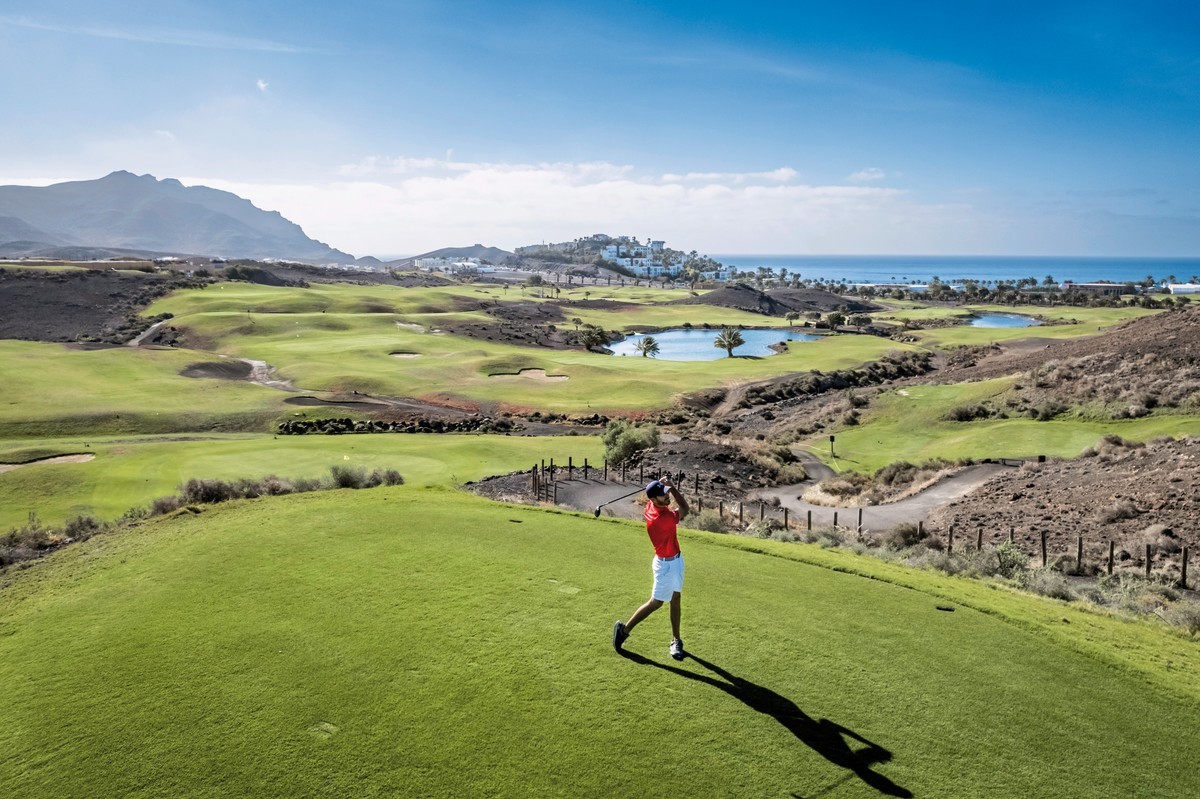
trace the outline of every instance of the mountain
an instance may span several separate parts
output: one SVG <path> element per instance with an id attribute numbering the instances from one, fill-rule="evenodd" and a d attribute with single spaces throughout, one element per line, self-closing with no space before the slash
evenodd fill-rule
<path id="1" fill-rule="evenodd" d="M 0 242 L 19 243 L 22 254 L 33 254 L 32 244 L 128 250 L 147 252 L 221 256 L 228 258 L 274 258 L 315 263 L 354 263 L 354 257 L 308 237 L 301 228 L 278 213 L 265 211 L 235 194 L 202 186 L 185 187 L 177 180 L 117 171 L 97 180 L 67 182 L 44 187 L 0 186 Z M 9 254 L 7 244 L 0 243 L 0 253 Z"/>
<path id="2" fill-rule="evenodd" d="M 476 244 L 468 247 L 448 247 L 389 262 L 394 265 L 408 265 L 421 258 L 475 258 L 492 263 L 501 263 L 506 259 L 512 257 L 513 253 L 498 248 Z"/>

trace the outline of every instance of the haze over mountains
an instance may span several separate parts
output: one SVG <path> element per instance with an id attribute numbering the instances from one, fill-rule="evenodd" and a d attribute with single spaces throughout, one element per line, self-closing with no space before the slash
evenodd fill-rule
<path id="1" fill-rule="evenodd" d="M 203 255 L 230 258 L 272 258 L 313 263 L 356 263 L 355 257 L 308 237 L 300 227 L 277 212 L 260 210 L 249 201 L 231 193 L 202 186 L 185 187 L 177 180 L 117 171 L 97 180 L 67 182 L 44 187 L 0 185 L 0 257 L 101 258 L 117 255 Z"/>

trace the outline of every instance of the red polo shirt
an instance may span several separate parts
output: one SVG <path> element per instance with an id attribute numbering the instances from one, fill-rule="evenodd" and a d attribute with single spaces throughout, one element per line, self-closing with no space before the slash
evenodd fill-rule
<path id="1" fill-rule="evenodd" d="M 644 516 L 648 534 L 652 542 L 656 555 L 661 558 L 667 558 L 681 553 L 677 537 L 677 525 L 679 521 L 679 515 L 677 511 L 669 507 L 661 507 L 652 502 L 647 502 L 644 509 Z"/>

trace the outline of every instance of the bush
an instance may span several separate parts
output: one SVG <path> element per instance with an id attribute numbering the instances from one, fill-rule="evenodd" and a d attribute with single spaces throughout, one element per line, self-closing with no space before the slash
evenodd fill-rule
<path id="1" fill-rule="evenodd" d="M 1177 602 L 1167 607 L 1162 615 L 1165 621 L 1174 626 L 1180 627 L 1187 631 L 1189 635 L 1196 636 L 1200 631 L 1200 603 L 1192 602 Z"/>
<path id="2" fill-rule="evenodd" d="M 1011 579 L 1015 578 L 1027 570 L 1029 558 L 1014 542 L 1005 541 L 991 549 L 995 556 L 997 573 L 1004 577 Z"/>
<path id="3" fill-rule="evenodd" d="M 1060 574 L 1049 569 L 1034 569 L 1023 572 L 1018 581 L 1022 589 L 1057 599 L 1068 601 L 1075 598 L 1065 577 Z"/>
<path id="4" fill-rule="evenodd" d="M 909 523 L 903 523 L 880 535 L 879 540 L 882 546 L 898 550 L 916 545 L 923 537 L 917 524 Z"/>
<path id="5" fill-rule="evenodd" d="M 376 469 L 376 473 L 380 475 L 380 482 L 385 485 L 390 486 L 404 485 L 404 479 L 400 472 L 394 469 L 389 468 L 381 471 Z"/>
<path id="6" fill-rule="evenodd" d="M 608 421 L 602 438 L 605 448 L 605 457 L 610 465 L 620 465 L 637 453 L 658 445 L 660 436 L 657 426 L 651 423 L 635 426 L 622 418 Z"/>
<path id="7" fill-rule="evenodd" d="M 746 527 L 745 534 L 753 537 L 766 539 L 771 538 L 784 529 L 781 521 L 768 518 L 769 519 L 754 520 Z"/>
<path id="8" fill-rule="evenodd" d="M 63 531 L 68 538 L 74 541 L 84 541 L 107 529 L 108 525 L 88 515 L 80 515 L 67 521 Z"/>
<path id="9" fill-rule="evenodd" d="M 188 480 L 182 488 L 180 496 L 182 504 L 213 504 L 227 501 L 240 497 L 239 493 L 236 487 L 222 480 L 208 480 L 192 478 Z"/>
<path id="10" fill-rule="evenodd" d="M 365 469 L 358 467 L 338 465 L 332 465 L 330 469 L 330 480 L 333 488 L 361 489 L 367 487 L 369 479 Z"/>
<path id="11" fill-rule="evenodd" d="M 698 513 L 692 514 L 687 517 L 685 521 L 685 526 L 695 529 L 715 533 L 728 533 L 729 529 L 726 523 L 715 510 L 705 510 Z"/>
<path id="12" fill-rule="evenodd" d="M 184 504 L 179 497 L 174 495 L 154 499 L 151 503 L 149 510 L 150 516 L 159 516 L 171 513 L 177 510 Z"/>

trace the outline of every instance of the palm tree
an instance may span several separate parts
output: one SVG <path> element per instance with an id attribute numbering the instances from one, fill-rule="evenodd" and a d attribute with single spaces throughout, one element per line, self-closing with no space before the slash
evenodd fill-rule
<path id="1" fill-rule="evenodd" d="M 635 350 L 641 353 L 642 357 L 656 357 L 660 350 L 660 346 L 654 337 L 650 336 L 646 336 L 634 345 Z"/>
<path id="2" fill-rule="evenodd" d="M 714 341 L 714 347 L 726 349 L 728 357 L 733 357 L 733 349 L 746 343 L 738 329 L 727 326 L 722 328 L 720 333 Z"/>

